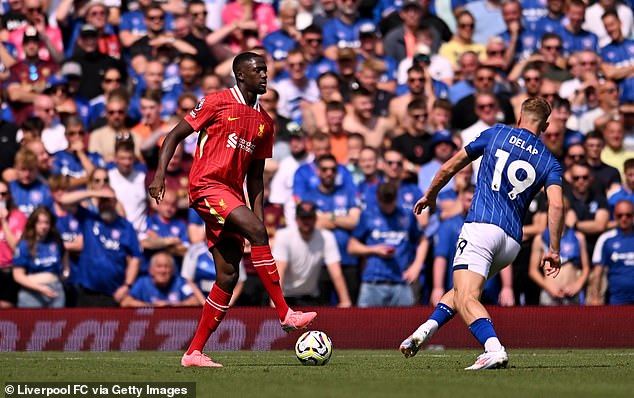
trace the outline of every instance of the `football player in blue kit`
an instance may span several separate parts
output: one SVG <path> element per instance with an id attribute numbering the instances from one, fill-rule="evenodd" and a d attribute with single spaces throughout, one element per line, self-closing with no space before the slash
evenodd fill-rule
<path id="1" fill-rule="evenodd" d="M 558 162 L 539 139 L 539 135 L 547 129 L 551 107 L 543 98 L 528 98 L 522 105 L 517 128 L 498 124 L 484 131 L 473 141 L 446 162 L 436 174 L 429 189 L 413 208 L 416 213 L 420 213 L 426 208 L 434 212 L 437 194 L 453 175 L 468 164 L 482 156 L 474 198 L 457 242 L 457 248 L 453 266 L 454 287 L 443 296 L 432 315 L 410 336 L 401 343 L 400 350 L 406 357 L 414 356 L 425 342 L 458 312 L 476 339 L 483 345 L 485 350 L 467 370 L 491 369 L 507 366 L 508 355 L 497 337 L 489 314 L 479 300 L 485 282 L 514 260 L 519 251 L 522 238 L 522 220 L 532 198 L 544 186 L 548 199 L 548 226 L 551 237 L 548 250 L 542 258 L 541 264 L 547 277 L 555 277 L 559 274 L 560 260 L 559 256 L 563 222 L 562 170 Z"/>

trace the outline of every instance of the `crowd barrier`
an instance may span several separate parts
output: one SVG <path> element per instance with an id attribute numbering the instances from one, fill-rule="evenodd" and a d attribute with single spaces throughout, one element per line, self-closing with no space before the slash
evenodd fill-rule
<path id="1" fill-rule="evenodd" d="M 0 310 L 0 351 L 133 351 L 142 350 L 181 351 L 187 347 L 194 333 L 201 312 L 200 308 L 76 309 L 34 310 L 30 309 Z M 634 306 L 603 306 L 599 307 L 541 307 L 489 308 L 497 332 L 507 348 L 583 348 L 634 347 Z M 431 313 L 431 307 L 389 308 L 353 309 L 317 308 L 318 318 L 310 328 L 327 332 L 337 349 L 393 349 Z M 239 308 L 232 308 L 205 348 L 212 351 L 291 349 L 298 334 L 287 334 L 281 330 L 274 310 L 269 308 Z M 460 318 L 456 317 L 431 339 L 430 343 L 448 348 L 479 348 Z"/>

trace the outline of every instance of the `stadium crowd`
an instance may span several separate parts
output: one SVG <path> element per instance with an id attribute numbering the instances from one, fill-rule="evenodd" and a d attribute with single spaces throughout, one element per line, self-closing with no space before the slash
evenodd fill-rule
<path id="1" fill-rule="evenodd" d="M 287 300 L 291 305 L 382 306 L 435 305 L 451 284 L 451 269 L 459 231 L 472 201 L 479 163 L 460 172 L 439 195 L 437 213 L 415 216 L 411 208 L 429 186 L 435 173 L 454 153 L 495 123 L 515 124 L 523 100 L 542 95 L 552 106 L 551 122 L 541 138 L 565 169 L 566 223 L 561 246 L 562 271 L 558 279 L 546 279 L 538 266 L 548 242 L 544 193 L 538 194 L 530 205 L 523 229 L 522 249 L 515 263 L 485 285 L 484 303 L 504 305 L 634 304 L 634 23 L 631 0 L 205 0 L 1 0 L 0 37 L 1 120 L 0 131 L 0 307 L 201 306 L 216 278 L 202 220 L 188 206 L 188 173 L 197 138 L 195 133 L 182 143 L 167 168 L 165 197 L 159 205 L 148 199 L 147 188 L 156 171 L 158 151 L 166 134 L 185 114 L 195 111 L 203 96 L 232 86 L 231 61 L 238 52 L 253 51 L 267 58 L 269 89 L 258 101 L 277 125 L 274 153 L 265 168 L 265 221 Z M 252 265 L 247 244 L 240 280 L 231 305 L 270 305 Z M 515 173 L 516 184 L 531 180 L 529 175 Z M 239 144 L 227 131 L 227 146 Z"/>

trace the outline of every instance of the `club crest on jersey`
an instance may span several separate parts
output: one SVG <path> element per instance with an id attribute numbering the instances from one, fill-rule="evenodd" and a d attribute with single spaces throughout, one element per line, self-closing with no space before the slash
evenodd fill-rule
<path id="1" fill-rule="evenodd" d="M 221 199 L 219 202 L 219 206 L 224 210 L 228 207 L 227 206 L 224 200 L 225 199 Z"/>
<path id="2" fill-rule="evenodd" d="M 257 134 L 259 138 L 260 137 L 264 134 L 264 126 L 265 128 L 264 124 L 260 124 L 259 126 L 259 130 Z"/>

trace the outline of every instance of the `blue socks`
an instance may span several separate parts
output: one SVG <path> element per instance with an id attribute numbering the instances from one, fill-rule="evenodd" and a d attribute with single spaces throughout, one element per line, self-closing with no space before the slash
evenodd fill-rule
<path id="1" fill-rule="evenodd" d="M 445 324 L 455 316 L 455 311 L 448 306 L 442 303 L 439 303 L 429 319 L 431 319 L 437 322 L 439 328 Z"/>
<path id="2" fill-rule="evenodd" d="M 492 351 L 498 351 L 503 349 L 497 337 L 491 321 L 490 319 L 484 318 L 479 318 L 470 325 L 469 328 L 474 337 L 477 339 L 487 352 Z"/>

